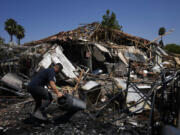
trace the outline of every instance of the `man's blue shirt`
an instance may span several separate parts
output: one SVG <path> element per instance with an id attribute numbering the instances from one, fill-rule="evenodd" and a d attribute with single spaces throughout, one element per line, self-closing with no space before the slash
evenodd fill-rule
<path id="1" fill-rule="evenodd" d="M 45 69 L 36 74 L 35 76 L 31 81 L 29 84 L 29 86 L 40 86 L 44 87 L 45 85 L 49 84 L 50 81 L 54 81 L 55 73 L 55 72 L 54 68 L 47 68 L 49 69 Z"/>

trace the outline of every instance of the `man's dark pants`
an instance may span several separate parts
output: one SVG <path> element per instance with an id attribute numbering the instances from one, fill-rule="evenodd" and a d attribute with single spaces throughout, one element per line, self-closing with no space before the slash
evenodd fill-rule
<path id="1" fill-rule="evenodd" d="M 34 99 L 36 103 L 35 110 L 34 108 L 34 112 L 38 109 L 42 110 L 40 111 L 44 111 L 44 109 L 50 104 L 53 99 L 51 94 L 52 93 L 48 92 L 48 90 L 40 86 L 28 86 L 28 89 L 27 89 L 30 94 L 31 94 Z"/>

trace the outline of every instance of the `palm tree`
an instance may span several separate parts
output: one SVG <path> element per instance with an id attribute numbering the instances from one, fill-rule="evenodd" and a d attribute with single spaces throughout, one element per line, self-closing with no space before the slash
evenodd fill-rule
<path id="1" fill-rule="evenodd" d="M 162 39 L 162 35 L 165 34 L 166 30 L 164 27 L 160 27 L 162 28 L 159 28 L 159 33 L 158 31 L 159 37 L 160 35 Z"/>
<path id="2" fill-rule="evenodd" d="M 25 37 L 25 31 L 23 26 L 19 25 L 17 25 L 16 30 L 16 31 L 15 35 L 18 40 L 18 44 L 20 45 L 20 40 Z"/>
<path id="3" fill-rule="evenodd" d="M 163 44 L 162 35 L 164 35 L 166 31 L 167 30 L 163 27 L 161 27 L 160 26 L 159 31 L 158 33 L 160 37 L 161 35 L 161 41 L 159 43 L 163 46 L 161 47 L 165 46 Z"/>
<path id="4" fill-rule="evenodd" d="M 15 20 L 10 18 L 11 19 L 7 19 L 5 23 L 5 29 L 8 33 L 10 36 L 10 40 L 12 43 L 13 39 L 13 35 L 15 35 L 16 29 L 17 24 Z"/>
<path id="5" fill-rule="evenodd" d="M 0 36 L 0 44 L 4 44 L 5 40 L 5 39 Z"/>

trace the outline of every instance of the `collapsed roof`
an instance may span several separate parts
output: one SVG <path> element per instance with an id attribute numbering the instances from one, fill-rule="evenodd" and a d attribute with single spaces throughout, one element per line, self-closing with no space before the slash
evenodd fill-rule
<path id="1" fill-rule="evenodd" d="M 23 44 L 26 45 L 37 45 L 43 43 L 51 42 L 56 41 L 62 41 L 60 42 L 66 41 L 64 42 L 71 41 L 76 41 L 80 40 L 87 41 L 94 41 L 108 43 L 112 43 L 120 45 L 124 45 L 125 44 L 124 41 L 128 42 L 129 45 L 134 45 L 136 44 L 145 45 L 150 43 L 150 41 L 146 39 L 128 34 L 119 30 L 107 28 L 108 27 L 104 27 L 100 24 L 96 22 L 82 26 L 70 31 L 64 32 L 60 32 L 54 35 L 38 40 Z"/>

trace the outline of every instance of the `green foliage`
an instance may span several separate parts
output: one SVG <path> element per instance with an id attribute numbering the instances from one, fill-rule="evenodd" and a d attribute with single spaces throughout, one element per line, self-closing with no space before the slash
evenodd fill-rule
<path id="1" fill-rule="evenodd" d="M 20 40 L 25 37 L 25 31 L 23 26 L 19 25 L 17 25 L 15 35 L 18 40 L 18 44 L 20 44 Z"/>
<path id="2" fill-rule="evenodd" d="M 13 39 L 13 35 L 15 35 L 16 31 L 17 22 L 13 19 L 9 18 L 11 19 L 7 19 L 5 23 L 5 29 L 8 33 L 10 36 L 10 41 L 14 40 Z"/>
<path id="3" fill-rule="evenodd" d="M 114 29 L 117 29 L 122 31 L 122 26 L 120 25 L 119 24 L 116 18 L 116 15 L 113 11 L 110 16 L 110 12 L 111 11 L 107 10 L 105 15 L 103 15 L 102 19 L 103 17 L 102 23 L 101 21 L 102 26 Z"/>
<path id="4" fill-rule="evenodd" d="M 0 37 L 0 44 L 4 44 L 5 40 L 4 38 Z"/>
<path id="5" fill-rule="evenodd" d="M 164 27 L 160 27 L 159 30 L 158 34 L 161 36 L 164 34 L 165 34 L 166 30 Z"/>
<path id="6" fill-rule="evenodd" d="M 24 27 L 18 24 L 17 23 L 15 20 L 10 18 L 11 19 L 7 19 L 5 23 L 5 29 L 8 33 L 10 36 L 10 41 L 13 41 L 13 35 L 15 35 L 18 40 L 18 44 L 20 44 L 20 40 L 25 37 L 25 31 Z"/>
<path id="7" fill-rule="evenodd" d="M 180 54 L 180 45 L 174 44 L 167 44 L 165 47 L 166 50 L 170 52 Z"/>

